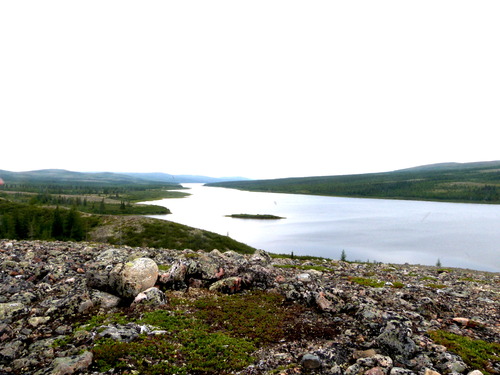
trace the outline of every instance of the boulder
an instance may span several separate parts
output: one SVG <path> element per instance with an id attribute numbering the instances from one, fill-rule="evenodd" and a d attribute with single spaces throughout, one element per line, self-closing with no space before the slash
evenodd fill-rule
<path id="1" fill-rule="evenodd" d="M 232 294 L 237 292 L 241 290 L 242 286 L 242 279 L 239 277 L 230 277 L 218 281 L 212 284 L 209 288 L 210 291 L 215 291 L 228 294 Z"/>
<path id="2" fill-rule="evenodd" d="M 88 286 L 106 292 L 128 299 L 134 298 L 141 292 L 155 285 L 158 278 L 158 266 L 151 258 L 138 258 L 124 263 L 120 262 L 113 264 L 109 254 L 111 250 L 108 250 L 93 264 L 89 268 L 86 274 Z M 120 261 L 124 257 L 118 256 Z"/>
<path id="3" fill-rule="evenodd" d="M 120 296 L 127 298 L 133 298 L 141 292 L 154 286 L 158 277 L 158 266 L 152 259 L 146 258 L 138 258 L 125 264 L 119 278 L 117 280 L 116 290 Z"/>

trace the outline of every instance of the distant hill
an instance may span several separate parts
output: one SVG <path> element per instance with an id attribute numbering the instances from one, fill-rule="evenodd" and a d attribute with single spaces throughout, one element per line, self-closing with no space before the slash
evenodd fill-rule
<path id="1" fill-rule="evenodd" d="M 167 182 L 176 183 L 209 183 L 231 181 L 239 181 L 250 180 L 243 177 L 222 177 L 218 178 L 205 176 L 193 175 L 175 175 L 164 173 L 125 173 L 126 175 L 143 179 L 150 180 Z"/>
<path id="2" fill-rule="evenodd" d="M 207 185 L 232 188 L 253 191 L 352 197 L 403 199 L 484 203 L 500 203 L 500 161 L 471 163 L 444 163 L 428 165 L 382 173 L 378 173 L 332 176 L 324 176 L 293 178 L 214 183 Z"/>
<path id="3" fill-rule="evenodd" d="M 24 172 L 13 172 L 4 170 L 0 170 L 0 178 L 7 183 L 51 183 L 68 184 L 73 183 L 84 184 L 98 184 L 102 185 L 111 184 L 149 184 L 153 183 L 173 185 L 177 185 L 183 183 L 205 183 L 229 181 L 236 181 L 249 180 L 243 177 L 225 177 L 217 178 L 205 176 L 189 175 L 175 175 L 164 173 L 124 173 L 102 172 L 77 172 L 60 169 L 44 169 Z"/>
<path id="4" fill-rule="evenodd" d="M 177 185 L 177 182 L 168 182 L 159 180 L 143 179 L 129 175 L 107 172 L 77 172 L 60 169 L 45 169 L 40 170 L 21 172 L 15 172 L 0 170 L 0 178 L 7 184 L 20 184 L 24 183 L 37 184 L 43 184 L 54 183 L 67 185 L 72 184 L 104 185 L 131 184 L 150 184 L 155 183 L 165 185 Z"/>

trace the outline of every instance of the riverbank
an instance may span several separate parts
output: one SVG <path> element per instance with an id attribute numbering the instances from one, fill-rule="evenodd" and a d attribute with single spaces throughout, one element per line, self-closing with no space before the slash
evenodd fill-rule
<path id="1" fill-rule="evenodd" d="M 498 347 L 491 344 L 500 342 L 500 274 L 460 269 L 402 265 L 350 263 L 323 259 L 305 260 L 271 257 L 264 251 L 244 255 L 233 252 L 203 251 L 121 247 L 91 243 L 24 241 L 0 241 L 0 374 L 131 374 L 135 373 L 220 374 L 226 373 L 251 374 L 427 374 L 468 373 L 479 367 L 482 373 L 499 373 Z M 497 351 L 477 360 L 465 353 L 478 342 Z M 458 344 L 452 353 L 450 340 Z"/>

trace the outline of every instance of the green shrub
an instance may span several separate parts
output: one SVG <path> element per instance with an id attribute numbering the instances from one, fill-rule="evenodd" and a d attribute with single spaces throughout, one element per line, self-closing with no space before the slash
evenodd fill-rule
<path id="1" fill-rule="evenodd" d="M 437 330 L 435 331 L 430 331 L 429 336 L 437 343 L 446 347 L 452 352 L 460 356 L 466 364 L 474 368 L 482 371 L 486 374 L 490 374 L 487 369 L 492 361 L 500 361 L 500 343 L 489 343 L 482 340 L 474 340 L 470 338 L 441 330 Z"/>

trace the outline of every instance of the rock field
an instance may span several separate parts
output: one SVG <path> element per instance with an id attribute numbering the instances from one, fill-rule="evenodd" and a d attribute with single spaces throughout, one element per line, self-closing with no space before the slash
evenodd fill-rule
<path id="1" fill-rule="evenodd" d="M 77 330 L 78 325 L 94 316 L 136 309 L 146 305 L 160 306 L 169 304 L 170 293 L 191 298 L 201 293 L 240 294 L 252 290 L 263 290 L 281 295 L 288 303 L 306 306 L 311 332 L 303 338 L 276 342 L 256 348 L 252 364 L 233 372 L 240 374 L 345 374 L 349 375 L 408 374 L 500 374 L 500 354 L 478 370 L 467 364 L 466 360 L 433 340 L 428 332 L 441 330 L 490 343 L 500 343 L 500 274 L 468 270 L 425 266 L 352 263 L 330 260 L 305 260 L 272 257 L 262 250 L 252 255 L 243 255 L 233 252 L 179 250 L 120 247 L 94 243 L 85 243 L 0 240 L 0 374 L 139 374 L 132 368 L 113 368 L 101 373 L 95 365 L 93 347 L 97 338 L 104 337 L 119 341 L 133 341 L 140 334 L 163 334 L 154 327 L 129 324 L 110 324 L 86 330 Z"/>

